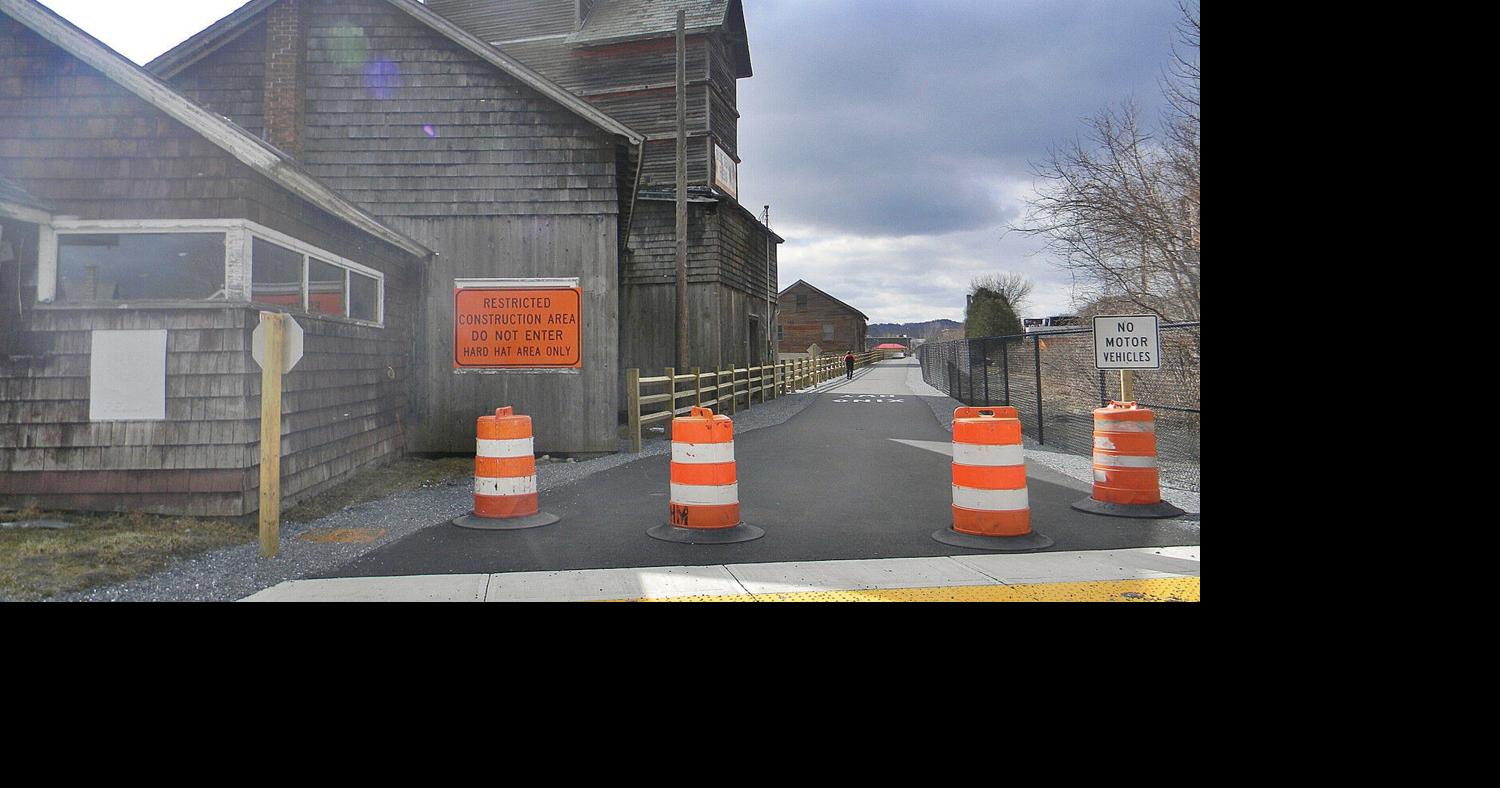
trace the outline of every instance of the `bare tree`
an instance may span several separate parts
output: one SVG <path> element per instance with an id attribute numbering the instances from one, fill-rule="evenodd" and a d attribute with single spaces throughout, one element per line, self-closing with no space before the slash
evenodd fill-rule
<path id="1" fill-rule="evenodd" d="M 1020 273 L 1006 272 L 1000 274 L 976 277 L 971 283 L 971 293 L 987 290 L 999 296 L 1011 307 L 1018 316 L 1023 312 L 1028 304 L 1033 284 Z"/>
<path id="2" fill-rule="evenodd" d="M 1035 169 L 1044 183 L 1030 207 L 1026 225 L 1015 230 L 1045 239 L 1046 247 L 1074 274 L 1086 301 L 1115 296 L 1170 320 L 1200 319 L 1200 238 L 1199 11 L 1197 3 L 1179 6 L 1182 14 L 1172 65 L 1161 81 L 1167 104 L 1157 134 L 1143 127 L 1133 103 L 1105 110 L 1087 121 L 1086 141 L 1075 140 L 1050 154 L 1049 160 Z"/>

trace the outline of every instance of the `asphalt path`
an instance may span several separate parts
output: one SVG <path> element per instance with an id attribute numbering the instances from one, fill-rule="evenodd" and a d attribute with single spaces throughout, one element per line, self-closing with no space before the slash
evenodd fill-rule
<path id="1" fill-rule="evenodd" d="M 943 450 L 952 440 L 923 396 L 906 384 L 914 358 L 886 362 L 857 374 L 856 380 L 820 391 L 815 402 L 783 424 L 736 436 L 735 447 L 742 518 L 767 532 L 757 541 L 720 545 L 689 545 L 653 540 L 645 532 L 668 518 L 669 455 L 647 457 L 541 494 L 541 510 L 562 517 L 555 525 L 519 531 L 479 531 L 438 523 L 323 576 L 328 577 L 500 572 L 984 554 L 933 541 L 932 531 L 951 525 L 951 458 Z M 1054 552 L 1199 544 L 1195 522 L 1114 518 L 1082 513 L 1069 506 L 1088 496 L 1088 486 L 1034 463 L 1028 463 L 1028 487 L 1033 529 L 1054 539 Z"/>

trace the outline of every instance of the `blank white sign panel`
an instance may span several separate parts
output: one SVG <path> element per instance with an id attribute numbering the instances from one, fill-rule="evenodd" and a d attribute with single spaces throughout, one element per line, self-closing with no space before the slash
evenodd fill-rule
<path id="1" fill-rule="evenodd" d="M 165 420 L 166 362 L 167 330 L 94 330 L 92 336 L 90 382 L 90 421 Z"/>

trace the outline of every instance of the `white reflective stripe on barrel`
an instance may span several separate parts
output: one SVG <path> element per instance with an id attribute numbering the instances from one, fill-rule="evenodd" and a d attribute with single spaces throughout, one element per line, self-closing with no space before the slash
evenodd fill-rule
<path id="1" fill-rule="evenodd" d="M 1154 432 L 1154 420 L 1108 420 L 1095 418 L 1095 431 L 1120 432 Z"/>
<path id="2" fill-rule="evenodd" d="M 526 457 L 533 455 L 533 439 L 529 437 L 518 439 L 477 439 L 476 456 L 490 458 L 503 458 Z"/>
<path id="3" fill-rule="evenodd" d="M 1157 468 L 1157 461 L 1156 456 L 1111 455 L 1105 454 L 1093 453 L 1093 464 L 1119 468 Z"/>
<path id="4" fill-rule="evenodd" d="M 474 493 L 478 495 L 499 496 L 511 496 L 531 494 L 537 492 L 537 479 L 535 475 L 520 477 L 475 477 Z"/>
<path id="5" fill-rule="evenodd" d="M 672 442 L 672 461 L 685 464 L 710 464 L 734 462 L 733 442 L 709 443 L 698 443 Z"/>
<path id="6" fill-rule="evenodd" d="M 738 502 L 737 489 L 737 483 L 725 485 L 691 485 L 670 483 L 670 502 L 676 504 L 703 505 L 721 505 L 734 504 Z"/>
<path id="7" fill-rule="evenodd" d="M 987 490 L 953 485 L 953 504 L 961 508 L 984 511 L 1009 511 L 1027 509 L 1029 505 L 1027 492 L 1025 488 L 1013 490 Z"/>
<path id="8" fill-rule="evenodd" d="M 953 463 L 963 465 L 1000 467 L 1024 465 L 1023 447 L 1018 444 L 996 445 L 953 443 Z"/>

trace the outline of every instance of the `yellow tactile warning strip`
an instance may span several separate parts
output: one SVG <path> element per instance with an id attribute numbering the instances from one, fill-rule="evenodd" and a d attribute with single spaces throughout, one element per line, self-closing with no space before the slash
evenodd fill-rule
<path id="1" fill-rule="evenodd" d="M 1196 602 L 1200 601 L 1200 577 L 1174 577 L 1127 580 L 920 588 L 849 590 L 722 596 L 690 596 L 652 599 L 648 598 L 613 600 L 643 602 Z"/>
<path id="2" fill-rule="evenodd" d="M 298 537 L 302 541 L 325 543 L 373 543 L 388 533 L 386 528 L 347 528 L 345 529 L 325 529 L 310 531 Z"/>

